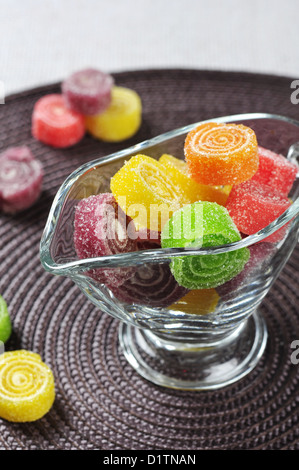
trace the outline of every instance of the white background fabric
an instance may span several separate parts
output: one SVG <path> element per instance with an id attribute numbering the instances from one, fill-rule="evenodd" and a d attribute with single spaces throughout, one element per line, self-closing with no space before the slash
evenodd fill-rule
<path id="1" fill-rule="evenodd" d="M 4 84 L 6 95 L 36 86 L 59 81 L 72 72 L 89 65 L 110 72 L 155 68 L 189 68 L 218 70 L 259 72 L 299 78 L 299 0 L 105 0 L 0 0 L 0 79 Z"/>

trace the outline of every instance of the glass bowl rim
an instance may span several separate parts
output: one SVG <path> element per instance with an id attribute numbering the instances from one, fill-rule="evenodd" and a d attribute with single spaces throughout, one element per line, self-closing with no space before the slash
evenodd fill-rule
<path id="1" fill-rule="evenodd" d="M 160 248 L 82 259 L 60 263 L 56 263 L 51 256 L 50 246 L 54 235 L 63 205 L 72 186 L 81 175 L 96 166 L 98 167 L 129 155 L 141 153 L 147 148 L 183 134 L 186 134 L 199 124 L 210 122 L 233 122 L 262 119 L 269 119 L 283 121 L 299 127 L 299 121 L 285 116 L 268 113 L 246 113 L 222 116 L 196 122 L 164 133 L 157 136 L 103 157 L 96 158 L 80 166 L 69 175 L 60 186 L 53 200 L 40 241 L 40 259 L 44 269 L 56 274 L 72 276 L 94 268 L 109 268 L 139 265 L 146 263 L 160 263 L 167 262 L 174 257 L 183 256 L 218 254 L 243 248 L 263 240 L 274 233 L 280 228 L 293 219 L 299 214 L 299 196 L 285 212 L 264 228 L 252 235 L 247 236 L 239 241 L 219 246 L 204 248 Z"/>

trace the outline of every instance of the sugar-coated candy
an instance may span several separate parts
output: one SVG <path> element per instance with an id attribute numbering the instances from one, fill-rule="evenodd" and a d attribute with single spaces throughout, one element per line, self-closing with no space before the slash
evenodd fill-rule
<path id="1" fill-rule="evenodd" d="M 185 204 L 193 203 L 200 200 L 213 202 L 217 202 L 218 204 L 225 205 L 231 186 L 217 187 L 200 184 L 190 177 L 188 173 L 188 168 L 186 162 L 175 157 L 169 154 L 163 154 L 158 161 L 163 164 L 169 173 L 172 180 L 180 189 Z"/>
<path id="2" fill-rule="evenodd" d="M 100 140 L 108 142 L 119 142 L 127 139 L 133 136 L 138 130 L 141 124 L 142 118 L 142 103 L 139 94 L 134 90 L 127 88 L 117 86 L 113 86 L 111 94 L 111 102 L 108 108 L 103 112 L 99 114 L 85 117 L 85 126 L 88 132 L 94 137 Z"/>
<path id="3" fill-rule="evenodd" d="M 253 234 L 264 228 L 282 214 L 291 204 L 290 200 L 272 187 L 250 180 L 233 187 L 228 198 L 226 207 L 230 215 L 241 233 L 248 235 Z M 268 237 L 266 241 L 276 241 L 281 238 L 281 231 L 280 234 L 275 233 Z"/>
<path id="4" fill-rule="evenodd" d="M 55 399 L 55 388 L 54 377 L 52 371 L 42 360 L 39 354 L 30 351 L 22 350 L 4 352 L 0 357 L 0 417 L 11 422 L 30 422 L 35 421 L 41 418 L 49 411 L 53 404 Z"/>
<path id="5" fill-rule="evenodd" d="M 191 290 L 183 297 L 169 307 L 169 309 L 182 312 L 188 314 L 205 315 L 214 312 L 219 302 L 220 297 L 216 289 L 211 288 L 209 289 L 197 289 Z"/>
<path id="6" fill-rule="evenodd" d="M 137 244 L 136 239 L 129 237 L 128 230 L 128 226 L 133 224 L 132 219 L 125 214 L 118 205 L 115 199 L 111 193 L 103 193 L 98 195 L 92 195 L 79 201 L 75 210 L 74 229 L 74 243 L 77 255 L 80 259 L 91 258 L 120 253 L 132 252 L 137 250 Z M 100 282 L 109 285 L 118 285 L 133 275 L 135 268 L 125 267 L 123 268 L 104 268 L 93 269 L 88 272 L 91 277 Z"/>
<path id="7" fill-rule="evenodd" d="M 138 229 L 145 227 L 153 231 L 160 231 L 162 227 L 172 214 L 183 205 L 183 199 L 178 187 L 173 183 L 164 166 L 153 158 L 139 154 L 129 159 L 111 179 L 110 188 L 116 200 L 121 207 L 129 216 L 133 218 Z"/>
<path id="8" fill-rule="evenodd" d="M 249 179 L 256 173 L 259 164 L 257 139 L 254 131 L 250 128 L 241 124 L 228 124 L 210 122 L 199 125 L 188 133 L 185 142 L 184 149 L 185 157 L 190 175 L 200 184 L 213 185 L 233 185 L 238 184 Z"/>
<path id="9" fill-rule="evenodd" d="M 83 138 L 85 131 L 84 117 L 80 114 L 67 108 L 62 94 L 50 94 L 42 97 L 35 103 L 32 115 L 32 135 L 38 140 L 47 145 L 57 148 L 64 148 L 72 146 L 79 142 Z"/>
<path id="10" fill-rule="evenodd" d="M 86 69 L 77 71 L 65 79 L 62 84 L 62 92 L 66 103 L 69 108 L 83 115 L 96 115 L 101 113 L 109 107 L 111 100 L 111 91 L 115 81 L 111 75 L 103 72 L 103 71 L 92 68 L 88 68 Z"/>
<path id="11" fill-rule="evenodd" d="M 155 308 L 166 308 L 178 300 L 189 291 L 185 288 L 178 285 L 170 270 L 168 262 L 164 264 L 148 263 L 140 267 L 135 271 L 134 275 L 117 288 L 112 288 L 112 291 L 117 299 L 126 303 L 132 304 L 132 303 Z"/>
<path id="12" fill-rule="evenodd" d="M 270 186 L 282 194 L 286 196 L 288 195 L 296 178 L 299 169 L 296 164 L 291 162 L 281 155 L 259 146 L 258 148 L 259 162 L 259 168 L 252 178 L 252 180 Z"/>
<path id="13" fill-rule="evenodd" d="M 203 248 L 223 245 L 241 240 L 240 233 L 231 218 L 226 208 L 216 203 L 206 202 L 198 202 L 185 206 L 181 209 L 175 212 L 171 218 L 164 226 L 161 235 L 161 244 L 162 248 Z M 215 288 L 237 275 L 244 267 L 250 256 L 249 251 L 246 247 L 232 251 L 228 251 L 224 253 L 207 255 L 190 255 L 175 257 L 172 260 L 170 265 L 172 273 L 179 284 L 189 289 Z"/>
<path id="14" fill-rule="evenodd" d="M 26 146 L 10 147 L 0 155 L 0 210 L 6 213 L 15 213 L 28 208 L 34 204 L 39 197 L 41 192 L 44 174 L 43 167 L 40 161 L 35 158 L 30 149 Z"/>
<path id="15" fill-rule="evenodd" d="M 0 295 L 0 342 L 4 343 L 8 340 L 10 336 L 12 331 L 12 327 L 10 317 L 8 310 L 7 304 L 4 298 Z"/>

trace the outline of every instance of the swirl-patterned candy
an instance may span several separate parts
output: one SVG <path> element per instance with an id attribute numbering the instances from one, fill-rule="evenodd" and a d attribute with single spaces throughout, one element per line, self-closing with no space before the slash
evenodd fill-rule
<path id="1" fill-rule="evenodd" d="M 251 178 L 256 172 L 259 166 L 258 147 L 257 139 L 254 131 L 248 127 L 241 124 L 227 124 L 210 122 L 201 124 L 189 132 L 186 138 L 184 148 L 185 157 L 190 175 L 200 184 L 215 185 L 232 185 L 241 183 Z"/>
<path id="2" fill-rule="evenodd" d="M 161 242 L 162 248 L 183 248 L 190 247 L 195 248 L 219 246 L 238 241 L 241 239 L 240 233 L 229 215 L 225 207 L 221 206 L 216 203 L 201 201 L 185 206 L 180 210 L 174 213 L 172 217 L 164 227 L 161 236 Z M 172 259 L 170 266 L 172 272 L 176 280 L 180 285 L 189 289 L 193 289 L 214 288 L 226 282 L 241 272 L 249 258 L 250 254 L 248 248 L 242 248 L 234 251 L 228 251 L 219 254 L 197 255 L 189 255 L 176 257 Z"/>
<path id="3" fill-rule="evenodd" d="M 41 162 L 35 158 L 30 149 L 25 146 L 7 148 L 0 156 L 0 210 L 6 213 L 16 213 L 26 209 L 33 205 L 39 197 L 41 192 L 44 172 Z"/>
<path id="4" fill-rule="evenodd" d="M 41 418 L 49 411 L 53 404 L 55 397 L 55 390 L 54 377 L 50 368 L 42 361 L 40 356 L 34 352 L 23 350 L 4 352 L 0 357 L 0 417 L 12 422 L 31 422 Z"/>
<path id="5" fill-rule="evenodd" d="M 133 218 L 137 229 L 146 227 L 151 230 L 158 232 L 171 215 L 183 205 L 184 201 L 179 190 L 168 175 L 164 166 L 153 158 L 140 154 L 130 158 L 111 179 L 110 187 L 113 194 L 118 203 L 127 215 Z"/>

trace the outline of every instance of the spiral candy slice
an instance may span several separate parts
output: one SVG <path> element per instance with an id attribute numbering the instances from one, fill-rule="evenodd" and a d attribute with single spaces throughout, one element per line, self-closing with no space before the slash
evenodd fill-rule
<path id="1" fill-rule="evenodd" d="M 169 177 L 163 165 L 154 159 L 145 155 L 140 154 L 130 158 L 111 179 L 110 187 L 113 194 L 121 208 L 133 219 L 138 229 L 144 227 L 154 231 L 160 231 L 165 222 L 171 217 L 172 213 L 181 207 L 184 202 L 181 194 L 179 190 Z"/>
<path id="2" fill-rule="evenodd" d="M 161 242 L 162 248 L 181 247 L 181 248 L 188 247 L 196 248 L 218 246 L 227 244 L 232 242 L 239 241 L 241 237 L 239 232 L 225 208 L 216 203 L 206 202 L 196 202 L 196 203 L 184 206 L 182 209 L 174 213 L 171 219 L 164 225 L 161 237 Z M 172 273 L 179 284 L 189 289 L 215 288 L 237 275 L 244 267 L 250 256 L 248 248 L 242 248 L 237 250 L 213 255 L 192 255 L 173 258 L 170 265 Z"/>
<path id="3" fill-rule="evenodd" d="M 28 208 L 35 203 L 39 197 L 41 192 L 44 172 L 41 162 L 35 158 L 30 150 L 27 146 L 21 146 L 19 147 L 10 147 L 0 155 L 0 210 L 6 213 L 15 213 Z"/>
<path id="4" fill-rule="evenodd" d="M 202 124 L 189 132 L 186 138 L 184 147 L 185 157 L 191 177 L 195 179 L 198 183 L 210 185 L 231 185 L 238 184 L 249 179 L 256 173 L 259 164 L 257 139 L 253 130 L 243 125 L 229 124 L 224 124 L 211 122 Z"/>
<path id="5" fill-rule="evenodd" d="M 38 354 L 24 350 L 18 350 L 16 351 L 6 352 L 0 355 L 0 417 L 13 422 L 27 422 L 34 421 L 41 418 L 49 411 L 53 404 L 55 397 L 55 387 L 53 374 L 49 367 L 43 362 Z"/>
<path id="6" fill-rule="evenodd" d="M 108 108 L 103 112 L 99 114 L 85 117 L 85 125 L 88 132 L 94 137 L 100 140 L 108 142 L 117 142 L 125 140 L 133 136 L 138 130 L 141 124 L 142 114 L 142 104 L 139 95 L 133 90 L 123 87 L 113 86 L 111 93 L 111 102 Z"/>
<path id="7" fill-rule="evenodd" d="M 173 182 L 180 188 L 185 204 L 192 203 L 201 200 L 213 202 L 217 202 L 218 204 L 225 205 L 229 192 L 231 186 L 217 187 L 200 184 L 190 177 L 188 173 L 188 168 L 186 162 L 168 154 L 164 154 L 160 157 L 159 162 L 162 163 L 170 174 Z"/>

